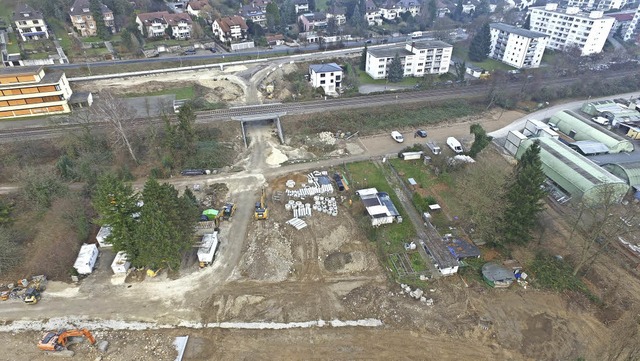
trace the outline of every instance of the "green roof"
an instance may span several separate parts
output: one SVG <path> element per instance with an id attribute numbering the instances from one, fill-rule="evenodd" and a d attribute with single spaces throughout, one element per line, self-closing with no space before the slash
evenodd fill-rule
<path id="1" fill-rule="evenodd" d="M 607 130 L 595 128 L 586 122 L 590 121 L 580 115 L 572 111 L 564 110 L 553 115 L 549 121 L 554 124 L 564 133 L 571 136 L 574 132 L 573 138 L 578 141 L 583 140 L 592 140 L 602 143 L 609 148 L 609 153 L 632 152 L 634 149 L 633 143 L 629 140 L 621 137 Z"/>
<path id="2" fill-rule="evenodd" d="M 585 197 L 594 200 L 607 188 L 612 187 L 617 198 L 622 198 L 630 187 L 621 179 L 608 172 L 590 160 L 574 151 L 556 139 L 548 137 L 525 139 L 518 149 L 515 157 L 519 159 L 535 140 L 539 140 L 541 149 L 540 156 L 544 173 L 549 178 L 567 192 L 574 198 L 580 198 Z"/>
<path id="3" fill-rule="evenodd" d="M 611 173 L 627 182 L 631 186 L 640 186 L 640 162 L 632 162 L 628 163 L 622 163 L 616 164 L 612 163 L 603 165 L 603 168 L 607 169 Z"/>

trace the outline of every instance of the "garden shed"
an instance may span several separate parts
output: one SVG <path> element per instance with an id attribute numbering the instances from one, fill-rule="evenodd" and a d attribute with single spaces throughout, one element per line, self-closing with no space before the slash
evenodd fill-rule
<path id="1" fill-rule="evenodd" d="M 489 263 L 483 264 L 482 271 L 483 279 L 491 286 L 497 288 L 506 288 L 510 286 L 516 279 L 512 271 L 495 263 Z"/>
<path id="2" fill-rule="evenodd" d="M 587 140 L 599 142 L 603 144 L 608 148 L 610 153 L 631 152 L 635 149 L 631 141 L 603 128 L 596 128 L 590 124 L 590 120 L 573 111 L 563 110 L 553 115 L 549 122 L 554 124 L 565 134 L 578 141 Z"/>

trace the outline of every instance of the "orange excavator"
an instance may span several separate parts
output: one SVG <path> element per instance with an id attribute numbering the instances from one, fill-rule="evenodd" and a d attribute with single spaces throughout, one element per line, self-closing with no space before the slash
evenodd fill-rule
<path id="1" fill-rule="evenodd" d="M 80 342 L 85 337 L 93 346 L 96 342 L 95 338 L 88 329 L 82 328 L 84 329 L 65 330 L 61 330 L 57 332 L 48 332 L 44 334 L 42 339 L 38 342 L 38 348 L 43 351 L 51 355 L 66 357 L 72 357 L 75 353 L 67 348 L 69 345 Z"/>

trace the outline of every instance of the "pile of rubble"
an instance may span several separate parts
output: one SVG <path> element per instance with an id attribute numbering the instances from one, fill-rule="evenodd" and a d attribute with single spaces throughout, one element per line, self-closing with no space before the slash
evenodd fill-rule
<path id="1" fill-rule="evenodd" d="M 334 145 L 336 142 L 336 138 L 335 138 L 333 133 L 329 132 L 322 132 L 318 135 L 321 142 L 326 144 L 329 145 Z"/>
<path id="2" fill-rule="evenodd" d="M 434 302 L 432 298 L 427 299 L 424 295 L 424 291 L 419 288 L 412 290 L 411 287 L 405 284 L 400 285 L 402 289 L 400 292 L 402 294 L 406 294 L 415 299 L 420 301 L 420 302 L 424 303 L 428 306 L 433 306 Z"/>

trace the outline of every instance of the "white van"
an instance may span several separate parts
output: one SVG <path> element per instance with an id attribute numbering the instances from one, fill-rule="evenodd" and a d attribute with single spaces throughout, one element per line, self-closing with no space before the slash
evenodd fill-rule
<path id="1" fill-rule="evenodd" d="M 456 138 L 452 137 L 448 137 L 446 141 L 447 145 L 456 153 L 463 153 L 464 151 L 461 144 Z"/>
<path id="2" fill-rule="evenodd" d="M 608 126 L 609 124 L 609 119 L 608 119 L 604 117 L 599 116 L 597 117 L 592 118 L 592 121 L 603 126 Z"/>
<path id="3" fill-rule="evenodd" d="M 401 143 L 404 141 L 402 134 L 397 131 L 393 131 L 391 134 L 391 136 L 396 142 Z"/>

